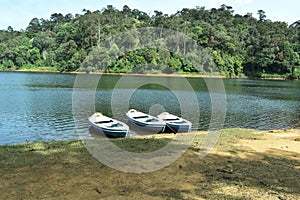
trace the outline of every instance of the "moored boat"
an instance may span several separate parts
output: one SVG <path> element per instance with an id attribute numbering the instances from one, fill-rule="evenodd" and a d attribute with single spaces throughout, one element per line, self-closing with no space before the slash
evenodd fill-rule
<path id="1" fill-rule="evenodd" d="M 126 115 L 130 121 L 131 122 L 136 125 L 144 129 L 152 132 L 153 133 L 158 133 L 163 132 L 166 125 L 166 123 L 156 117 L 150 115 L 136 110 L 134 109 L 130 109 L 126 114 Z"/>
<path id="2" fill-rule="evenodd" d="M 129 126 L 126 124 L 117 120 L 107 117 L 100 113 L 95 113 L 88 119 L 92 127 L 98 131 L 105 134 L 107 137 L 114 138 L 119 138 L 126 137 L 129 131 Z"/>
<path id="3" fill-rule="evenodd" d="M 166 123 L 166 127 L 165 132 L 181 133 L 188 132 L 191 130 L 192 123 L 189 121 L 180 117 L 174 115 L 167 112 L 164 112 L 157 116 L 158 118 Z"/>

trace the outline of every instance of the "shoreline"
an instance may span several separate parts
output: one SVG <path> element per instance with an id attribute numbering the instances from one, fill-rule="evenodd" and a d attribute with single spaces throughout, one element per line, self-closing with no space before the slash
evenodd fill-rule
<path id="1" fill-rule="evenodd" d="M 116 138 L 111 140 L 119 140 L 126 139 L 130 140 L 139 139 L 172 139 L 177 138 L 175 137 L 179 135 L 182 136 L 186 135 L 190 136 L 205 135 L 209 133 L 211 131 L 190 131 L 192 132 L 184 133 L 176 133 L 178 134 L 168 133 L 155 134 L 143 135 L 131 136 L 123 138 Z M 256 133 L 276 135 L 276 134 L 280 135 L 299 134 L 300 137 L 300 129 L 285 129 L 279 130 L 281 129 L 267 130 L 258 130 L 254 129 L 238 128 L 227 128 L 229 129 L 224 129 L 220 130 L 220 132 L 233 131 L 250 131 L 254 133 Z M 14 147 L 31 144 L 39 143 L 43 143 L 48 144 L 55 143 L 76 142 L 81 142 L 85 140 L 75 139 L 71 139 L 69 140 L 62 140 L 44 141 L 40 140 L 36 141 L 25 142 L 9 144 L 0 144 L 0 148 L 3 147 Z M 105 140 L 108 139 L 110 140 L 110 138 L 102 137 L 104 136 L 98 137 L 96 136 L 97 139 Z"/>
<path id="2" fill-rule="evenodd" d="M 6 70 L 0 71 L 1 72 L 11 72 L 38 73 L 52 73 L 67 74 L 71 74 L 96 75 L 116 75 L 125 76 L 123 75 L 130 76 L 144 76 L 163 77 L 187 77 L 206 78 L 228 78 L 230 77 L 219 75 L 210 75 L 190 74 L 181 74 L 175 73 L 171 74 L 159 73 L 152 73 L 154 74 L 146 73 L 145 74 L 139 73 L 127 73 L 107 72 L 80 72 L 74 71 L 68 72 L 64 72 L 53 70 L 24 70 L 20 69 L 22 70 Z M 231 78 L 249 78 L 247 77 L 240 77 L 235 76 Z"/>
<path id="3" fill-rule="evenodd" d="M 106 72 L 78 72 L 74 71 L 70 72 L 63 72 L 56 70 L 24 70 L 20 69 L 22 70 L 4 70 L 0 71 L 1 72 L 14 72 L 19 73 L 17 72 L 24 73 L 47 73 L 68 74 L 73 74 L 78 75 L 76 74 L 89 75 L 87 74 L 94 75 L 108 75 L 129 76 L 137 76 L 158 77 L 168 77 L 189 78 L 210 78 L 231 79 L 246 79 L 267 80 L 290 80 L 292 79 L 285 78 L 254 78 L 243 75 L 244 76 L 233 76 L 229 77 L 229 76 L 218 75 L 212 74 L 213 75 L 205 74 L 182 74 L 174 73 L 170 74 L 162 73 L 152 73 L 154 74 L 146 73 L 145 74 L 139 73 L 126 73 Z M 294 80 L 299 81 L 299 79 L 293 79 Z"/>

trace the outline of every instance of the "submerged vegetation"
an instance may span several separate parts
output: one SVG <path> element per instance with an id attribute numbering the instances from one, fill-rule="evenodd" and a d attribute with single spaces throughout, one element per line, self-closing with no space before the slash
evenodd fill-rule
<path id="1" fill-rule="evenodd" d="M 203 74 L 215 71 L 206 67 L 215 62 L 219 74 L 227 76 L 239 76 L 243 75 L 255 77 L 281 77 L 294 79 L 300 77 L 300 20 L 290 25 L 284 22 L 273 22 L 267 19 L 266 14 L 263 10 L 259 10 L 256 19 L 251 12 L 244 15 L 235 14 L 232 6 L 222 5 L 219 9 L 215 8 L 208 10 L 201 6 L 191 9 L 185 8 L 169 16 L 159 11 L 149 14 L 137 9 L 131 9 L 125 5 L 121 11 L 108 4 L 108 7 L 93 12 L 84 9 L 82 14 L 71 14 L 63 15 L 59 13 L 52 14 L 49 19 L 32 18 L 26 30 L 15 31 L 12 26 L 0 31 L 0 70 L 39 69 L 46 69 L 64 71 L 89 71 L 159 73 L 199 73 Z M 144 27 L 156 27 L 159 31 L 159 36 L 154 43 L 167 43 L 162 40 L 167 29 L 183 33 L 203 47 L 211 55 L 197 65 L 189 60 L 197 60 L 197 55 L 185 52 L 187 43 L 178 44 L 177 52 L 171 52 L 163 49 L 149 48 L 119 54 L 122 50 L 120 44 L 113 40 L 109 41 L 108 47 L 104 48 L 99 44 L 118 33 L 126 32 L 128 45 L 133 48 L 139 45 L 140 41 L 135 30 Z M 172 38 L 175 43 L 177 38 Z M 97 60 L 102 60 L 99 64 Z"/>

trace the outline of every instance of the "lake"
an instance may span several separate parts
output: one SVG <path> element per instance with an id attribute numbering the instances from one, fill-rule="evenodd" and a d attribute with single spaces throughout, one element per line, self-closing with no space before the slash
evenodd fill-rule
<path id="1" fill-rule="evenodd" d="M 0 145 L 22 143 L 29 141 L 45 141 L 79 139 L 78 133 L 89 137 L 87 118 L 95 111 L 98 111 L 126 122 L 125 113 L 129 108 L 133 108 L 156 115 L 164 111 L 183 116 L 194 123 L 193 130 L 208 130 L 211 124 L 226 128 L 235 127 L 263 130 L 278 129 L 300 129 L 300 81 L 262 80 L 238 79 L 209 79 L 195 78 L 124 76 L 112 75 L 82 75 L 78 76 L 74 74 L 4 72 L 0 72 L 0 89 L 1 93 L 0 104 Z M 212 117 L 212 113 L 219 113 L 226 111 L 224 125 L 217 117 Z M 221 96 L 225 97 L 225 101 L 213 101 Z M 225 90 L 221 88 L 213 88 L 221 82 Z M 96 87 L 88 83 L 96 81 Z M 77 92 L 89 95 L 73 95 Z M 80 112 L 75 110 L 79 107 Z"/>

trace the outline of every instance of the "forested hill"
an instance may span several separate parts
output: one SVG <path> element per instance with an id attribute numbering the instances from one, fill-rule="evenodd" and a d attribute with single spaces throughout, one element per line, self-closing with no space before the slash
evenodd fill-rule
<path id="1" fill-rule="evenodd" d="M 109 54 L 119 51 L 119 45 L 112 42 L 110 52 L 103 52 L 99 44 L 111 36 L 129 30 L 145 27 L 156 27 L 162 30 L 169 29 L 186 34 L 209 52 L 211 61 L 215 63 L 222 75 L 244 75 L 258 77 L 270 76 L 296 78 L 300 78 L 300 20 L 290 25 L 284 22 L 273 22 L 267 19 L 266 13 L 261 9 L 255 14 L 249 13 L 243 16 L 235 14 L 233 8 L 226 5 L 208 10 L 203 7 L 197 7 L 193 9 L 183 9 L 171 15 L 165 14 L 159 11 L 155 11 L 151 14 L 124 6 L 122 10 L 116 9 L 109 4 L 107 7 L 93 12 L 84 9 L 82 14 L 71 14 L 63 15 L 59 13 L 52 14 L 49 19 L 43 19 L 35 18 L 31 20 L 26 30 L 17 31 L 10 27 L 5 30 L 0 31 L 0 70 L 9 70 L 45 68 L 63 71 L 99 71 L 104 70 L 108 72 L 139 72 L 146 73 L 150 72 L 209 73 L 205 65 L 196 67 L 184 57 L 172 52 L 168 52 L 164 50 L 151 48 L 138 51 L 129 52 L 113 60 L 106 60 L 106 67 L 95 64 L 96 55 L 92 49 L 101 54 L 105 53 Z M 132 40 L 132 44 L 136 44 L 138 39 L 133 35 L 128 35 Z M 138 66 L 142 66 L 148 63 L 152 63 L 146 67 L 134 68 Z M 105 59 L 100 56 L 98 59 Z"/>

